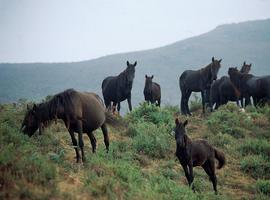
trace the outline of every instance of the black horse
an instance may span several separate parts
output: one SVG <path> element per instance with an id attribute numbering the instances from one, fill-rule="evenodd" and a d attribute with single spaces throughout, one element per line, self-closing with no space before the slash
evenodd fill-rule
<path id="1" fill-rule="evenodd" d="M 215 60 L 213 56 L 212 58 L 212 62 L 210 64 L 203 68 L 198 70 L 187 70 L 182 73 L 179 79 L 179 84 L 181 91 L 182 95 L 181 100 L 181 113 L 185 115 L 191 115 L 188 105 L 188 101 L 192 92 L 201 92 L 202 99 L 203 113 L 205 112 L 205 108 L 206 90 L 209 89 L 213 81 L 217 79 L 217 75 L 219 70 L 221 66 L 220 64 L 222 60 L 223 59 L 217 60 Z"/>
<path id="2" fill-rule="evenodd" d="M 237 68 L 229 68 L 228 73 L 230 77 L 230 79 L 233 84 L 241 93 L 244 98 L 248 99 L 251 97 L 253 98 L 253 102 L 255 106 L 261 101 L 265 102 L 265 101 L 269 102 L 270 98 L 270 75 L 264 76 L 256 76 L 249 74 L 244 74 L 237 70 Z"/>
<path id="3" fill-rule="evenodd" d="M 152 80 L 154 76 L 148 77 L 146 74 L 145 76 L 145 85 L 143 93 L 144 93 L 145 101 L 150 102 L 153 104 L 156 103 L 157 106 L 160 106 L 161 100 L 161 90 L 160 85 L 152 81 Z"/>
<path id="4" fill-rule="evenodd" d="M 131 99 L 131 92 L 134 76 L 135 78 L 135 67 L 137 64 L 137 60 L 134 64 L 130 64 L 128 60 L 127 63 L 127 68 L 117 76 L 110 76 L 104 79 L 102 83 L 102 91 L 105 104 L 107 109 L 111 109 L 111 102 L 113 102 L 114 109 L 117 106 L 118 113 L 120 110 L 120 102 L 121 102 L 127 99 L 130 111 L 132 110 Z"/>
<path id="5" fill-rule="evenodd" d="M 215 103 L 215 109 L 217 109 L 220 105 L 224 105 L 225 104 L 229 101 L 235 101 L 239 106 L 239 100 L 241 100 L 241 104 L 243 107 L 243 99 L 240 92 L 231 82 L 229 77 L 225 76 L 224 76 L 219 79 L 213 82 L 212 86 L 211 84 L 210 95 L 210 105 L 211 111 L 213 106 Z M 251 64 L 247 65 L 245 61 L 242 66 L 240 72 L 248 74 L 251 68 Z"/>
<path id="6" fill-rule="evenodd" d="M 215 172 L 215 160 L 218 160 L 219 164 L 217 168 L 220 169 L 224 166 L 226 161 L 224 153 L 218 150 L 211 145 L 205 140 L 197 140 L 193 141 L 187 136 L 185 128 L 188 123 L 187 119 L 183 124 L 176 117 L 175 124 L 176 126 L 174 130 L 175 134 L 176 146 L 176 155 L 178 159 L 184 170 L 186 178 L 190 186 L 192 183 L 194 178 L 193 175 L 193 167 L 200 166 L 205 170 L 209 177 L 212 182 L 215 193 L 217 193 L 217 180 Z"/>

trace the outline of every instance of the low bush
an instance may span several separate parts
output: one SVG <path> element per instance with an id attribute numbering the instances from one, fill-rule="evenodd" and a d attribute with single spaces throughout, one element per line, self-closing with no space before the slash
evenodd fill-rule
<path id="1" fill-rule="evenodd" d="M 270 196 L 270 180 L 264 180 L 258 179 L 260 180 L 257 180 L 256 184 L 256 188 L 259 193 L 263 193 L 265 195 Z"/>
<path id="2" fill-rule="evenodd" d="M 241 170 L 242 170 L 246 173 L 251 175 L 254 178 L 264 178 L 269 179 L 270 177 L 270 162 L 264 159 L 264 157 L 256 155 L 251 155 L 253 156 L 247 156 L 241 160 L 240 164 Z"/>
<path id="3" fill-rule="evenodd" d="M 238 149 L 241 153 L 241 154 L 245 156 L 250 154 L 261 155 L 265 157 L 265 158 L 270 160 L 270 144 L 267 140 L 263 139 L 248 139 L 243 142 Z"/>

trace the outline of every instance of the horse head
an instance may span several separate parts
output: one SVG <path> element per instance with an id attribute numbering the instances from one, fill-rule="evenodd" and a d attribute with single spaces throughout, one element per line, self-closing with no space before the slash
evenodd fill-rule
<path id="1" fill-rule="evenodd" d="M 147 89 L 151 89 L 153 77 L 155 76 L 151 75 L 153 76 L 149 76 L 145 75 L 145 88 Z"/>
<path id="2" fill-rule="evenodd" d="M 223 59 L 217 60 L 213 57 L 212 56 L 211 71 L 211 83 L 215 80 L 217 79 L 217 75 L 219 70 L 221 66 L 221 64 L 220 64 L 222 60 Z"/>
<path id="3" fill-rule="evenodd" d="M 187 119 L 184 123 L 180 122 L 178 118 L 175 119 L 175 124 L 176 126 L 174 130 L 176 143 L 178 147 L 183 148 L 185 148 L 187 144 L 187 137 L 185 128 L 188 123 Z"/>
<path id="4" fill-rule="evenodd" d="M 137 61 L 136 60 L 134 64 L 130 64 L 128 60 L 127 62 L 126 74 L 128 82 L 132 82 L 135 76 L 135 66 L 137 65 Z"/>
<path id="5" fill-rule="evenodd" d="M 241 68 L 240 72 L 243 73 L 248 74 L 251 69 L 251 65 L 253 64 L 249 63 L 251 64 L 246 64 L 246 63 L 244 60 L 243 66 Z"/>
<path id="6" fill-rule="evenodd" d="M 27 107 L 27 111 L 22 124 L 21 127 L 22 132 L 30 137 L 35 133 L 38 128 L 39 124 L 38 123 L 37 110 L 37 106 L 35 103 L 32 109 L 28 105 Z"/>

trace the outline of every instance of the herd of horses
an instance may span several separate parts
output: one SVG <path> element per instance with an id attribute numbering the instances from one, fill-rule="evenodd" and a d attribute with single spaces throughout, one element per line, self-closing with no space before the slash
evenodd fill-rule
<path id="1" fill-rule="evenodd" d="M 80 92 L 73 89 L 69 89 L 55 95 L 48 101 L 38 104 L 34 104 L 32 108 L 28 107 L 21 128 L 22 132 L 31 136 L 38 130 L 41 135 L 44 127 L 51 121 L 59 119 L 63 120 L 66 127 L 70 135 L 75 150 L 77 162 L 85 161 L 83 133 L 87 134 L 90 140 L 92 147 L 92 151 L 96 152 L 96 139 L 93 133 L 94 130 L 101 128 L 103 133 L 106 150 L 109 151 L 109 137 L 106 124 L 116 125 L 117 121 L 113 114 L 115 110 L 120 111 L 120 102 L 127 100 L 130 112 L 132 110 L 131 97 L 131 93 L 137 62 L 132 64 L 127 61 L 127 68 L 117 76 L 111 76 L 104 79 L 102 83 L 102 91 L 104 102 L 97 94 L 88 92 Z M 260 77 L 248 74 L 252 65 L 244 63 L 240 71 L 236 68 L 229 68 L 228 72 L 229 77 L 225 76 L 217 80 L 217 75 L 220 68 L 222 59 L 218 60 L 213 57 L 210 64 L 198 70 L 187 70 L 182 73 L 179 79 L 179 84 L 182 95 L 180 106 L 182 115 L 191 115 L 188 104 L 188 101 L 192 92 L 201 92 L 203 113 L 207 104 L 211 109 L 216 109 L 221 105 L 231 101 L 241 102 L 242 107 L 245 99 L 245 106 L 251 103 L 250 98 L 252 97 L 255 106 L 266 101 L 270 100 L 270 76 L 264 76 Z M 174 135 L 176 142 L 176 155 L 185 172 L 189 185 L 192 185 L 193 179 L 193 167 L 198 166 L 202 166 L 212 182 L 215 191 L 217 194 L 217 181 L 215 173 L 215 158 L 219 161 L 218 169 L 224 166 L 226 160 L 224 154 L 212 146 L 205 140 L 198 140 L 192 141 L 187 135 L 185 129 L 188 122 L 180 122 L 178 118 L 175 121 Z M 154 76 L 149 76 L 145 75 L 145 85 L 143 93 L 146 101 L 160 106 L 161 100 L 161 88 L 159 84 L 152 81 Z M 78 143 L 75 136 L 74 132 L 78 133 Z"/>

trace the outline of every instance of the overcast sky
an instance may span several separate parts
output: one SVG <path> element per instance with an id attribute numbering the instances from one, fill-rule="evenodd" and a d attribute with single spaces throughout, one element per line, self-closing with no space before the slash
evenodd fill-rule
<path id="1" fill-rule="evenodd" d="M 0 62 L 51 62 L 76 61 L 85 60 L 115 53 L 146 49 L 158 47 L 189 37 L 206 32 L 221 24 L 228 23 L 239 22 L 249 20 L 270 18 L 270 0 L 177 0 L 0 0 Z"/>

